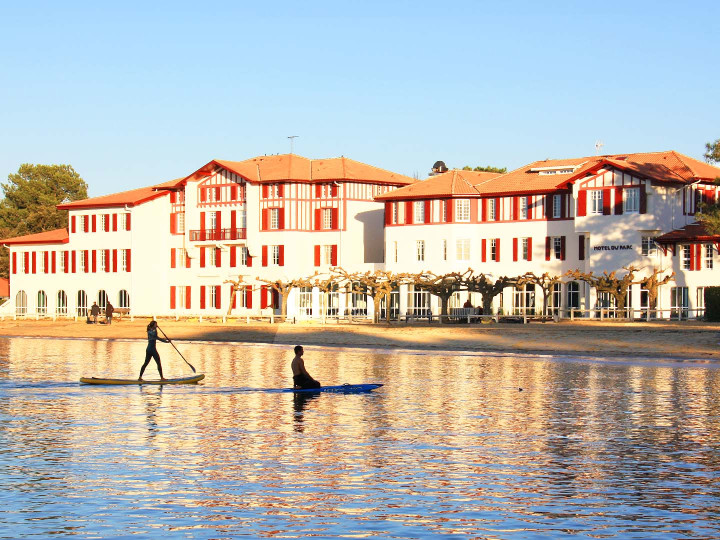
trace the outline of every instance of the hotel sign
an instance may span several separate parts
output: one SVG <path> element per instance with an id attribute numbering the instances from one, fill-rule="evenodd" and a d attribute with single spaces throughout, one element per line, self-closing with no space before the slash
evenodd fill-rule
<path id="1" fill-rule="evenodd" d="M 632 250 L 633 248 L 632 243 L 627 245 L 602 245 L 594 246 L 594 251 L 606 251 L 627 250 Z"/>

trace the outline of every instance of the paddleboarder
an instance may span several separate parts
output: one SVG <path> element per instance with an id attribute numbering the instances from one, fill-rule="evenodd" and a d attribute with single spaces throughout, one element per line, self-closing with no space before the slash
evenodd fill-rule
<path id="1" fill-rule="evenodd" d="M 299 345 L 294 347 L 295 356 L 291 362 L 291 366 L 293 375 L 294 388 L 309 389 L 320 388 L 321 384 L 310 376 L 305 367 L 304 361 L 302 357 L 304 353 L 303 347 Z"/>
<path id="2" fill-rule="evenodd" d="M 147 328 L 148 344 L 146 350 L 146 354 L 145 361 L 140 371 L 139 380 L 141 380 L 144 372 L 151 358 L 155 360 L 161 380 L 165 380 L 163 373 L 159 354 L 156 348 L 156 341 L 159 340 L 165 343 L 169 343 L 171 340 L 158 336 L 157 322 L 154 320 L 148 324 Z"/>

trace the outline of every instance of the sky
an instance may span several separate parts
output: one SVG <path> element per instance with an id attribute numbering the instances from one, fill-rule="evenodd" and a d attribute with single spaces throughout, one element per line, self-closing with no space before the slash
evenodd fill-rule
<path id="1" fill-rule="evenodd" d="M 155 184 L 187 175 L 213 159 L 239 160 L 290 151 L 290 136 L 294 136 L 294 153 L 315 159 L 343 156 L 406 175 L 425 178 L 435 160 L 443 160 L 450 167 L 490 165 L 513 169 L 536 160 L 595 155 L 597 141 L 603 141 L 602 154 L 674 150 L 702 160 L 705 144 L 720 138 L 720 73 L 717 56 L 720 34 L 720 1 L 488 2 L 363 1 L 303 2 L 72 2 L 0 2 L 0 182 L 24 163 L 71 164 L 88 184 L 91 197 Z"/>

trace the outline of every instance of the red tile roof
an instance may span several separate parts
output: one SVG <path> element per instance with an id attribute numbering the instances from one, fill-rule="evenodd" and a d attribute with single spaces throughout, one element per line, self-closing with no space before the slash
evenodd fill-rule
<path id="1" fill-rule="evenodd" d="M 673 244 L 683 242 L 700 242 L 704 241 L 708 242 L 712 241 L 715 242 L 720 241 L 720 235 L 710 235 L 702 223 L 693 223 L 682 228 L 662 235 L 656 238 L 655 241 L 660 244 Z"/>
<path id="2" fill-rule="evenodd" d="M 153 186 L 140 188 L 113 194 L 65 203 L 56 206 L 62 210 L 113 207 L 134 206 L 162 196 L 168 195 L 166 191 L 162 191 L 163 188 L 172 183 L 177 183 L 178 179 Z"/>
<path id="3" fill-rule="evenodd" d="M 411 184 L 417 182 L 413 178 L 365 164 L 345 157 L 313 160 L 294 154 L 284 154 L 280 155 L 263 156 L 240 161 L 213 160 L 181 181 L 208 176 L 220 167 L 237 174 L 252 183 L 265 183 L 287 181 L 310 182 L 326 182 L 336 180 L 340 181 L 344 180 L 371 183 L 402 185 Z"/>
<path id="4" fill-rule="evenodd" d="M 412 199 L 431 197 L 473 196 L 477 197 L 481 194 L 475 186 L 500 175 L 498 173 L 482 172 L 453 169 L 420 182 L 377 196 L 377 200 Z"/>
<path id="5" fill-rule="evenodd" d="M 0 240 L 0 244 L 8 245 L 21 244 L 40 244 L 63 243 L 67 243 L 69 240 L 68 230 L 65 228 L 48 231 Z"/>

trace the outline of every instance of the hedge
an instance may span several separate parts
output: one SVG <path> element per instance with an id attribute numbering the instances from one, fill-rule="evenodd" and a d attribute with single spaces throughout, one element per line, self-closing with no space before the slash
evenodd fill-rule
<path id="1" fill-rule="evenodd" d="M 704 292 L 704 297 L 706 312 L 706 320 L 716 322 L 720 322 L 720 287 L 716 286 L 711 287 L 705 287 Z"/>

